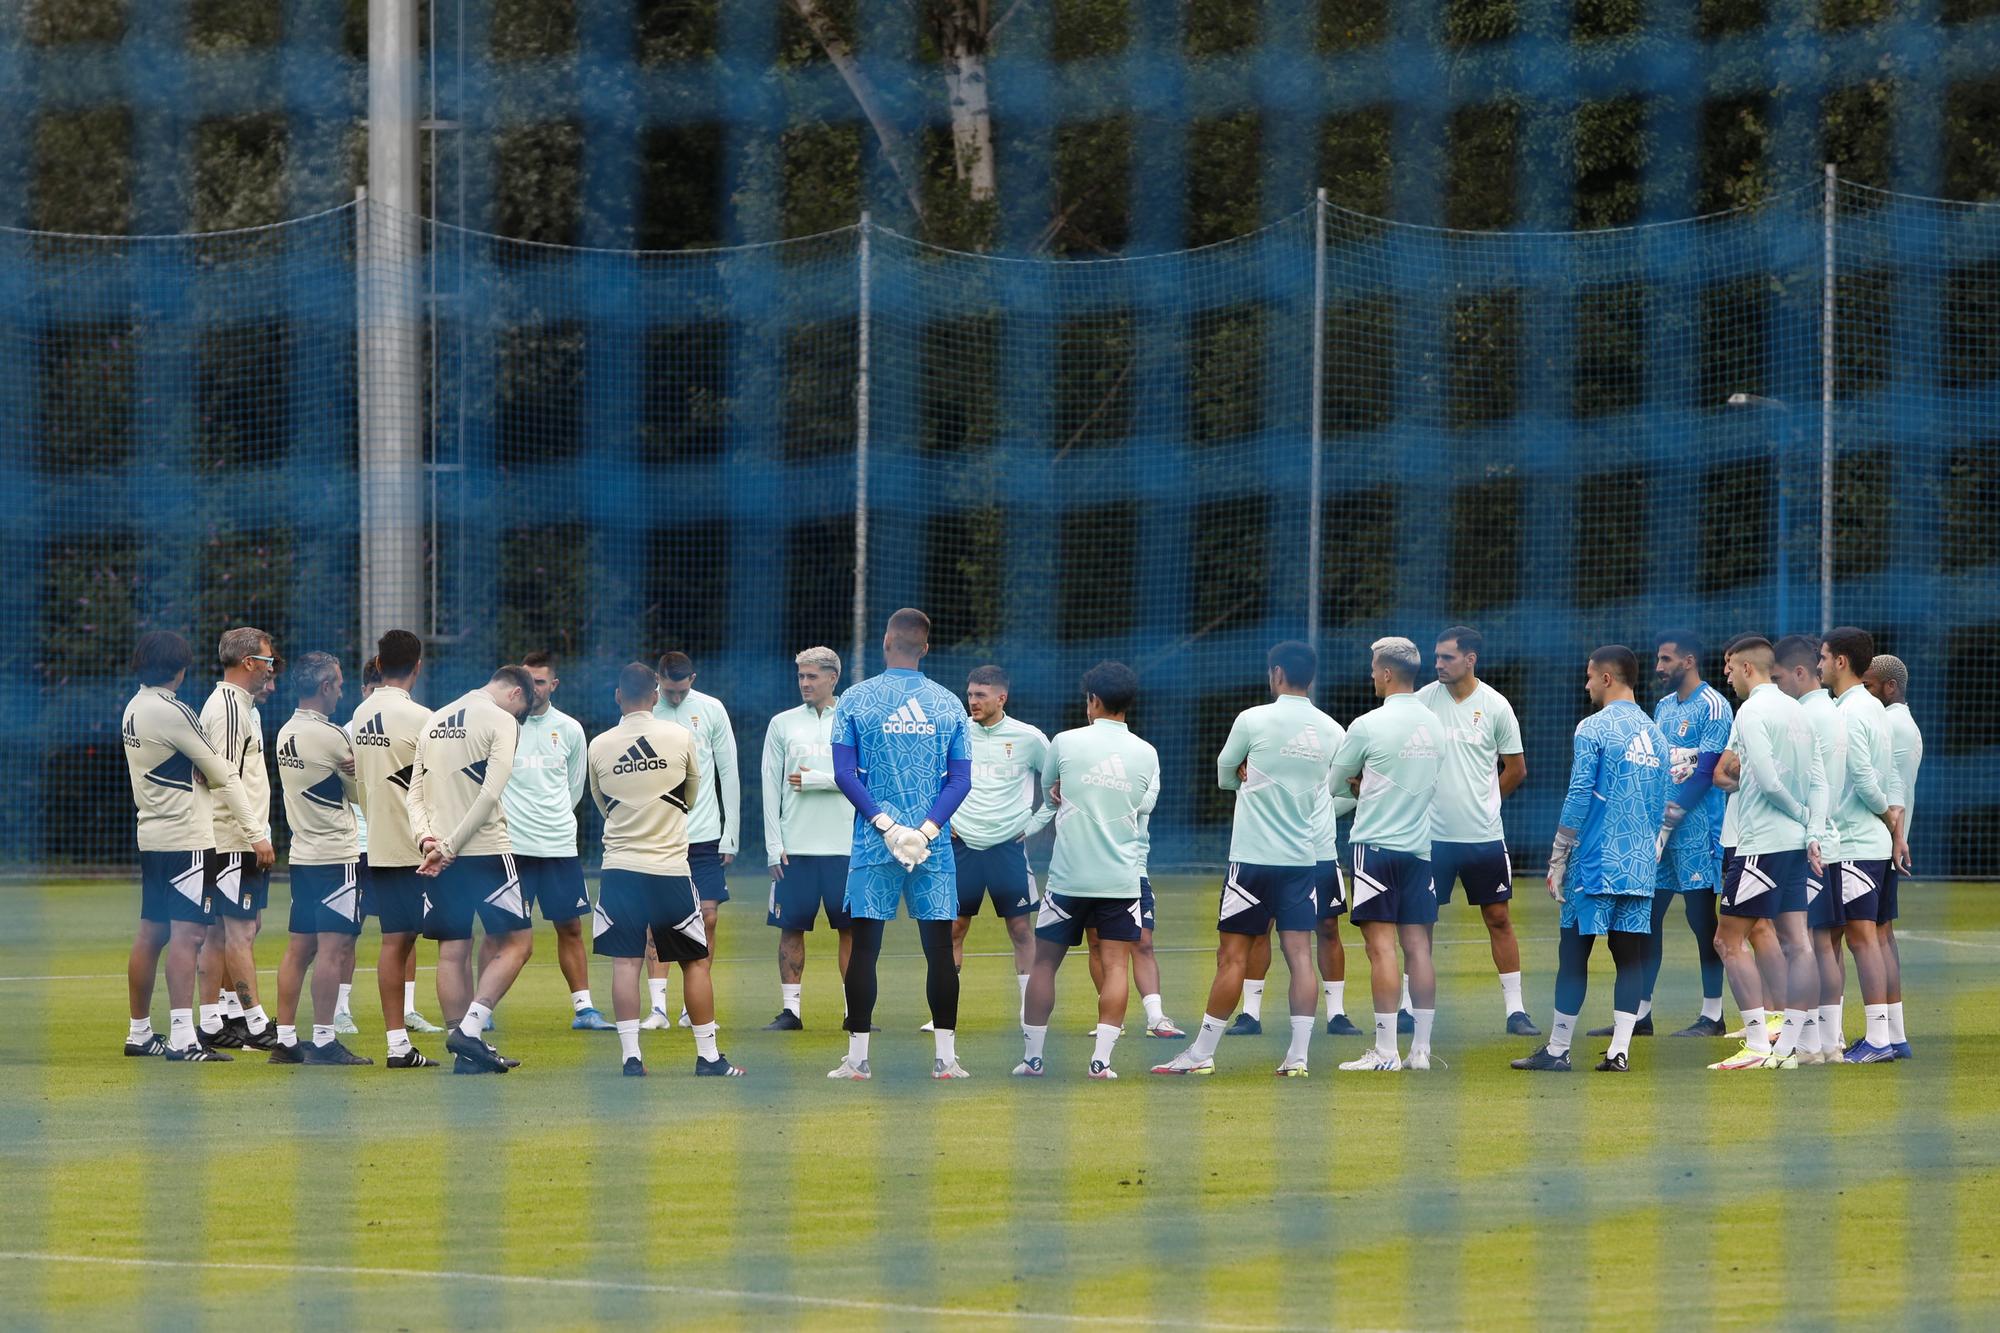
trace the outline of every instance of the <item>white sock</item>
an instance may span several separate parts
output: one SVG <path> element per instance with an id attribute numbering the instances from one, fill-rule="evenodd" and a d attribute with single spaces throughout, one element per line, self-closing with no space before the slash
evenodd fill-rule
<path id="1" fill-rule="evenodd" d="M 212 1036 L 223 1029 L 219 1004 L 204 1004 L 199 1007 L 201 1029 Z"/>
<path id="2" fill-rule="evenodd" d="M 1546 1046 L 1551 1055 L 1560 1055 L 1566 1053 L 1571 1047 L 1578 1018 L 1577 1014 L 1568 1014 L 1555 1010 L 1551 1026 L 1551 1032 Z"/>
<path id="3" fill-rule="evenodd" d="M 1512 972 L 1498 974 L 1503 996 L 1503 1005 L 1506 1017 L 1511 1017 L 1513 1013 L 1525 1011 L 1521 973 L 1517 970 Z"/>
<path id="4" fill-rule="evenodd" d="M 640 1058 L 640 1020 L 636 1019 L 624 1020 L 616 1021 L 616 1026 L 621 1048 L 621 1060 Z"/>
<path id="5" fill-rule="evenodd" d="M 1773 1048 L 1775 1053 L 1782 1057 L 1796 1054 L 1805 1015 L 1805 1010 L 1794 1008 L 1786 1008 L 1783 1012 L 1783 1021 Z"/>
<path id="6" fill-rule="evenodd" d="M 1120 1028 L 1100 1023 L 1095 1030 L 1095 1045 L 1093 1053 L 1093 1063 L 1109 1067 L 1113 1049 L 1120 1035 Z"/>
<path id="7" fill-rule="evenodd" d="M 1907 1040 L 1904 1027 L 1904 1007 L 1902 1001 L 1888 1003 L 1887 1012 L 1889 1028 L 1889 1036 L 1892 1043 L 1901 1043 Z"/>
<path id="8" fill-rule="evenodd" d="M 1720 1022 L 1723 1015 L 1723 1002 L 1720 996 L 1704 996 L 1700 1012 L 1702 1018 Z"/>
<path id="9" fill-rule="evenodd" d="M 315 1047 L 324 1047 L 332 1044 L 336 1036 L 335 1030 L 332 1024 L 315 1024 L 312 1029 L 313 1043 Z"/>
<path id="10" fill-rule="evenodd" d="M 590 990 L 587 988 L 571 992 L 574 1013 L 580 1013 L 587 1009 L 594 1008 Z"/>
<path id="11" fill-rule="evenodd" d="M 712 1021 L 708 1023 L 695 1025 L 692 1029 L 698 1054 L 701 1059 L 713 1061 L 719 1058 L 717 1036 L 718 1024 Z"/>
<path id="12" fill-rule="evenodd" d="M 1329 1021 L 1335 1017 L 1344 1013 L 1344 981 L 1322 982 L 1322 988 L 1325 999 L 1327 1017 Z"/>
<path id="13" fill-rule="evenodd" d="M 846 1063 L 857 1067 L 867 1062 L 869 1054 L 869 1032 L 850 1032 L 848 1038 L 848 1052 L 846 1058 Z"/>
<path id="14" fill-rule="evenodd" d="M 298 1044 L 296 1026 L 278 1025 L 277 1030 L 277 1038 L 281 1046 L 295 1048 Z"/>
<path id="15" fill-rule="evenodd" d="M 1607 1050 L 1607 1056 L 1625 1054 L 1629 1052 L 1633 1032 L 1640 1015 L 1636 1013 L 1621 1012 L 1614 1010 L 1614 1031 L 1612 1039 Z"/>
<path id="16" fill-rule="evenodd" d="M 1816 1006 L 1803 1010 L 1803 1018 L 1799 1026 L 1799 1032 L 1796 1049 L 1803 1054 L 1817 1054 L 1821 1048 L 1821 1039 L 1818 1026 L 1818 1011 Z"/>
<path id="17" fill-rule="evenodd" d="M 1412 1011 L 1412 1001 L 1410 991 L 1408 973 L 1403 973 L 1401 977 L 1401 991 L 1399 1001 L 1399 1010 L 1404 1011 Z"/>
<path id="18" fill-rule="evenodd" d="M 1142 1004 L 1144 1008 L 1147 1025 L 1153 1027 L 1161 1025 L 1165 1020 L 1162 998 L 1159 994 L 1142 995 Z"/>
<path id="19" fill-rule="evenodd" d="M 1870 1004 L 1864 1006 L 1865 1024 L 1865 1038 L 1870 1045 L 1878 1047 L 1890 1046 L 1888 1004 Z"/>
<path id="20" fill-rule="evenodd" d="M 338 985 L 336 1008 L 336 1013 L 350 1013 L 350 1008 L 352 985 L 351 983 Z"/>
<path id="21" fill-rule="evenodd" d="M 224 989 L 220 996 L 220 1007 L 225 1018 L 242 1018 L 246 1016 L 238 994 L 232 990 Z"/>
<path id="22" fill-rule="evenodd" d="M 1042 1058 L 1049 1025 L 1027 1025 L 1023 1024 L 1024 1042 L 1024 1061 L 1033 1061 Z"/>
<path id="23" fill-rule="evenodd" d="M 1431 1046 L 1432 1034 L 1435 1016 L 1435 1008 L 1420 1008 L 1412 1010 L 1415 1022 L 1411 1048 L 1413 1054 L 1419 1051 L 1428 1052 Z"/>
<path id="24" fill-rule="evenodd" d="M 1744 1023 L 1744 1038 L 1746 1046 L 1750 1051 L 1767 1053 L 1771 1050 L 1765 1010 L 1759 1007 L 1745 1009 L 1742 1012 Z"/>
<path id="25" fill-rule="evenodd" d="M 177 1050 L 184 1050 L 195 1043 L 193 1009 L 170 1009 L 169 1046 Z"/>
<path id="26" fill-rule="evenodd" d="M 1024 1013 L 1025 993 L 1028 983 L 1028 975 L 1024 973 L 1016 973 L 1020 1002 Z"/>
<path id="27" fill-rule="evenodd" d="M 1634 1018 L 1642 1020 L 1650 1016 L 1653 1009 L 1653 1000 L 1644 998 L 1639 1004 Z"/>
<path id="28" fill-rule="evenodd" d="M 390 1029 L 387 1034 L 387 1044 L 388 1052 L 391 1056 L 406 1055 L 413 1049 L 406 1029 Z"/>
<path id="29" fill-rule="evenodd" d="M 1397 1016 L 1393 1013 L 1385 1014 L 1377 1012 L 1374 1016 L 1375 1040 L 1375 1049 L 1378 1055 L 1387 1058 L 1395 1058 L 1397 1054 L 1397 1036 L 1396 1032 Z"/>
<path id="30" fill-rule="evenodd" d="M 936 1058 L 948 1064 L 955 1062 L 955 1029 L 934 1028 L 933 1033 Z"/>
<path id="31" fill-rule="evenodd" d="M 269 1025 L 269 1019 L 262 1005 L 258 1004 L 246 1012 L 244 1016 L 250 1031 L 254 1034 L 261 1034 Z"/>
<path id="32" fill-rule="evenodd" d="M 668 979 L 664 978 L 649 978 L 650 1005 L 652 1009 L 664 1011 L 667 1004 Z"/>
<path id="33" fill-rule="evenodd" d="M 414 1012 L 417 1006 L 415 994 L 416 982 L 405 982 L 403 985 L 405 1013 Z"/>
<path id="34" fill-rule="evenodd" d="M 782 1009 L 798 1017 L 802 1015 L 802 983 L 781 983 Z"/>
<path id="35" fill-rule="evenodd" d="M 1266 983 L 1261 981 L 1247 981 L 1243 984 L 1242 1005 L 1243 1011 L 1255 1020 L 1261 1021 L 1261 1010 L 1263 995 Z"/>
<path id="36" fill-rule="evenodd" d="M 1187 1053 L 1195 1062 L 1212 1059 L 1228 1022 L 1227 1018 L 1220 1018 L 1204 1013 L 1197 1034 Z"/>
<path id="37" fill-rule="evenodd" d="M 1310 1038 L 1317 1020 L 1313 1015 L 1292 1015 L 1290 1019 L 1290 1041 L 1285 1059 L 1285 1064 L 1303 1064 L 1307 1061 Z"/>
<path id="38" fill-rule="evenodd" d="M 1822 1050 L 1837 1054 L 1844 1051 L 1843 1016 L 1843 1004 L 1838 1002 L 1819 1006 L 1819 1028 Z"/>
<path id="39" fill-rule="evenodd" d="M 150 1017 L 130 1020 L 128 1041 L 137 1044 L 144 1043 L 150 1040 L 153 1034 Z"/>
<path id="40" fill-rule="evenodd" d="M 476 1040 L 483 1040 L 484 1023 L 492 1012 L 489 1007 L 475 1001 L 470 1005 L 459 1027 L 460 1032 Z"/>

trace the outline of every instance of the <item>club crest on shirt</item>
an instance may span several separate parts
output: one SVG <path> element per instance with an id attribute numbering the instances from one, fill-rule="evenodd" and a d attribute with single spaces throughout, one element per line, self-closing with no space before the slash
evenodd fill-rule
<path id="1" fill-rule="evenodd" d="M 1472 724 L 1476 727 L 1482 719 L 1482 710 L 1475 709 L 1472 715 Z"/>
<path id="2" fill-rule="evenodd" d="M 1011 741 L 1003 742 L 1004 753 L 1006 758 L 1011 759 L 1013 748 L 1013 744 Z"/>
<path id="3" fill-rule="evenodd" d="M 1679 722 L 1677 735 L 1686 736 L 1689 729 L 1689 721 L 1684 718 Z"/>

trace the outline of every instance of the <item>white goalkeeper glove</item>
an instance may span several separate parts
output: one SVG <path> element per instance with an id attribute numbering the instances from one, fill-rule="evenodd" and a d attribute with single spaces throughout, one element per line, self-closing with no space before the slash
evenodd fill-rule
<path id="1" fill-rule="evenodd" d="M 907 870 L 912 870 L 926 862 L 930 854 L 930 843 L 935 834 L 935 827 L 927 820 L 921 829 L 914 829 L 896 822 L 884 813 L 878 816 L 874 826 L 882 837 L 893 857 Z"/>
<path id="2" fill-rule="evenodd" d="M 1656 845 L 1656 861 L 1663 859 L 1665 849 L 1672 835 L 1684 820 L 1686 813 L 1685 809 L 1671 801 L 1666 805 L 1663 824 L 1658 835 Z"/>
<path id="3" fill-rule="evenodd" d="M 1677 785 L 1686 783 L 1694 772 L 1697 765 L 1698 751 L 1691 747 L 1671 747 L 1669 773 L 1671 781 Z"/>

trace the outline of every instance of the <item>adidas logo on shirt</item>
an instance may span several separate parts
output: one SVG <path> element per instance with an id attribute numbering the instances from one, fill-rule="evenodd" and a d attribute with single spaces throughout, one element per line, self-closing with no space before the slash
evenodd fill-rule
<path id="1" fill-rule="evenodd" d="M 1094 766 L 1083 775 L 1081 781 L 1086 784 L 1130 793 L 1133 788 L 1121 756 L 1115 754 Z"/>
<path id="2" fill-rule="evenodd" d="M 1410 735 L 1399 755 L 1400 758 L 1435 758 L 1438 754 L 1437 744 L 1429 728 L 1420 725 Z"/>
<path id="3" fill-rule="evenodd" d="M 612 768 L 612 774 L 628 774 L 666 768 L 669 763 L 659 757 L 648 741 L 642 737 L 621 756 Z"/>
<path id="4" fill-rule="evenodd" d="M 1319 734 L 1316 729 L 1310 727 L 1300 731 L 1279 750 L 1281 756 L 1314 760 L 1320 760 L 1325 757 Z"/>
<path id="5" fill-rule="evenodd" d="M 355 739 L 356 745 L 370 745 L 388 747 L 392 743 L 386 732 L 382 717 L 378 714 L 357 732 Z"/>
<path id="6" fill-rule="evenodd" d="M 132 719 L 128 718 L 124 721 L 123 732 L 123 744 L 129 748 L 140 748 L 142 743 L 137 734 L 136 725 Z"/>
<path id="7" fill-rule="evenodd" d="M 1641 731 L 1635 734 L 1629 742 L 1624 753 L 1624 762 L 1635 766 L 1658 769 L 1660 760 L 1651 742 L 1649 733 Z"/>
<path id="8" fill-rule="evenodd" d="M 278 753 L 277 762 L 282 767 L 302 769 L 306 766 L 300 757 L 297 750 L 296 737 L 288 737 Z"/>
<path id="9" fill-rule="evenodd" d="M 466 738 L 465 717 L 465 710 L 460 709 L 443 720 L 440 724 L 429 731 L 428 736 L 432 739 L 462 739 Z"/>
<path id="10" fill-rule="evenodd" d="M 881 726 L 885 734 L 935 735 L 938 728 L 928 719 L 916 698 L 911 698 L 898 708 Z"/>

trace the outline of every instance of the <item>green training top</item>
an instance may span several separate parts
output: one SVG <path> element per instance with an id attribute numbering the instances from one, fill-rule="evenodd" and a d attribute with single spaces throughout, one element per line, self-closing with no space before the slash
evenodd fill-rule
<path id="1" fill-rule="evenodd" d="M 1429 856 L 1433 804 L 1441 768 L 1441 752 L 1435 715 L 1412 693 L 1400 693 L 1386 697 L 1381 706 L 1356 720 L 1336 753 L 1331 774 L 1332 789 L 1338 796 L 1355 776 L 1362 780 L 1349 836 L 1350 845 Z"/>
<path id="2" fill-rule="evenodd" d="M 774 716 L 768 725 L 761 767 L 766 865 L 778 865 L 784 855 L 848 855 L 853 843 L 854 809 L 834 782 L 831 745 L 834 703 L 830 703 L 818 713 L 805 703 Z M 799 787 L 793 787 L 788 779 L 795 772 L 801 775 Z"/>
<path id="3" fill-rule="evenodd" d="M 1333 755 L 1345 735 L 1340 725 L 1303 696 L 1289 694 L 1240 712 L 1216 761 L 1219 787 L 1237 792 L 1229 857 L 1235 863 L 1293 867 L 1314 865 L 1319 858 L 1321 823 L 1315 815 Z"/>
<path id="4" fill-rule="evenodd" d="M 1744 856 L 1803 849 L 1810 840 L 1826 839 L 1827 789 L 1816 738 L 1802 706 L 1769 681 L 1755 687 L 1737 712 L 1731 746 L 1740 759 L 1741 779 L 1732 804 L 1737 853 Z"/>
<path id="5" fill-rule="evenodd" d="M 1845 779 L 1837 784 L 1841 796 L 1832 813 L 1833 828 L 1841 859 L 1856 861 L 1888 860 L 1894 840 L 1882 816 L 1890 807 L 1901 804 L 1901 781 L 1895 768 L 1891 727 L 1883 705 L 1858 682 L 1840 696 L 1835 706 L 1846 731 Z"/>
<path id="6" fill-rule="evenodd" d="M 1004 713 L 1000 721 L 990 728 L 973 721 L 968 730 L 972 765 L 971 790 L 951 819 L 952 835 L 972 849 L 985 849 L 1018 839 L 1030 832 L 1034 813 L 1034 779 L 1043 767 L 1050 741 L 1039 729 Z"/>
<path id="7" fill-rule="evenodd" d="M 1041 772 L 1044 789 L 1058 789 L 1060 799 L 1055 812 L 1056 837 L 1046 886 L 1052 893 L 1091 898 L 1135 898 L 1144 870 L 1146 823 L 1159 795 L 1159 763 L 1154 747 L 1132 734 L 1125 723 L 1099 717 L 1086 727 L 1061 732 L 1048 746 Z"/>

